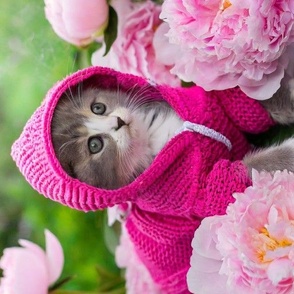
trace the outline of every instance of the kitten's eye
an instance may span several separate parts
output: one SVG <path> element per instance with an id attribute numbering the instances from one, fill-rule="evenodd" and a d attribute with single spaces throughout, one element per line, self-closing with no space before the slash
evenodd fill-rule
<path id="1" fill-rule="evenodd" d="M 94 114 L 99 115 L 100 115 L 104 114 L 106 110 L 106 105 L 102 103 L 97 102 L 99 103 L 93 103 L 91 106 L 91 110 Z"/>
<path id="2" fill-rule="evenodd" d="M 101 137 L 97 136 L 98 137 L 93 137 L 89 138 L 88 143 L 88 148 L 91 154 L 96 154 L 100 152 L 103 148 L 103 141 Z"/>

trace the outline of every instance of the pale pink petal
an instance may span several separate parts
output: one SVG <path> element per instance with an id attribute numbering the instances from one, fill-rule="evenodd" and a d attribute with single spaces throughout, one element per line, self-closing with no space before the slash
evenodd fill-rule
<path id="1" fill-rule="evenodd" d="M 175 61 L 179 54 L 179 50 L 178 46 L 172 45 L 174 44 L 169 43 L 168 37 L 166 35 L 169 29 L 169 27 L 167 23 L 163 23 L 159 25 L 160 26 L 156 29 L 153 40 L 153 45 L 155 52 L 156 60 L 157 60 L 166 65 L 169 66 L 174 65 Z"/>
<path id="2" fill-rule="evenodd" d="M 63 18 L 65 21 L 65 26 L 68 34 L 77 38 L 86 38 L 90 36 L 94 33 L 101 27 L 103 27 L 107 20 L 108 14 L 108 5 L 106 1 L 102 0 L 95 0 L 97 1 L 89 0 L 62 0 L 63 12 Z"/>
<path id="3" fill-rule="evenodd" d="M 49 285 L 53 283 L 58 279 L 61 274 L 63 268 L 64 262 L 64 256 L 62 247 L 58 239 L 49 230 L 45 230 L 46 249 L 46 253 L 48 265 Z"/>
<path id="4" fill-rule="evenodd" d="M 239 81 L 239 85 L 241 90 L 248 96 L 255 99 L 259 100 L 263 100 L 271 98 L 275 92 L 279 89 L 281 85 L 281 81 L 284 76 L 285 71 L 285 67 L 279 66 L 278 66 L 274 73 L 269 75 L 264 76 L 262 80 L 258 82 L 261 85 L 256 85 L 256 82 L 253 80 L 247 80 L 243 79 L 243 76 L 240 77 L 238 81 Z"/>
<path id="5" fill-rule="evenodd" d="M 218 273 L 220 269 L 222 264 L 221 259 L 215 259 L 207 257 L 205 257 L 201 255 L 195 249 L 192 257 L 191 260 L 191 265 L 197 265 L 197 267 L 201 268 L 201 272 L 206 273 Z"/>
<path id="6" fill-rule="evenodd" d="M 294 283 L 293 274 L 293 264 L 290 260 L 286 259 L 277 259 L 270 263 L 268 267 L 267 272 L 269 278 L 272 282 L 274 286 L 276 286 L 281 282 L 290 278 L 292 278 L 292 279 Z"/>
<path id="7" fill-rule="evenodd" d="M 188 271 L 187 278 L 188 288 L 191 293 L 198 294 L 210 294 L 214 293 L 221 294 L 231 294 L 230 290 L 227 289 L 226 284 L 227 278 L 225 275 L 221 275 L 217 272 L 212 273 L 208 273 L 196 270 L 197 269 L 193 268 Z"/>
<path id="8" fill-rule="evenodd" d="M 27 250 L 23 248 L 9 248 L 4 250 L 4 255 L 1 259 L 0 266 L 4 271 L 4 276 L 1 280 L 0 289 L 0 294 L 22 294 L 26 293 L 35 294 L 48 294 L 48 280 L 47 269 L 45 264 L 33 250 Z"/>
<path id="9" fill-rule="evenodd" d="M 217 238 L 217 237 L 214 231 L 216 228 L 214 225 L 218 223 L 217 217 L 213 218 L 206 218 L 201 222 L 201 226 L 199 227 L 195 233 L 195 236 L 192 242 L 192 247 L 193 249 L 197 254 L 207 258 L 218 260 L 220 260 L 221 256 L 220 252 L 216 249 L 216 242 L 215 238 Z"/>
<path id="10" fill-rule="evenodd" d="M 84 46 L 92 42 L 97 34 L 101 34 L 107 25 L 109 8 L 108 4 L 106 0 L 99 0 L 95 1 L 89 0 L 45 0 L 45 14 L 53 29 L 59 37 L 75 45 Z"/>
<path id="11" fill-rule="evenodd" d="M 30 241 L 22 239 L 21 238 L 18 242 L 22 247 L 27 249 L 35 254 L 41 261 L 41 262 L 45 263 L 46 261 L 46 257 L 44 251 L 41 247 L 34 243 Z"/>

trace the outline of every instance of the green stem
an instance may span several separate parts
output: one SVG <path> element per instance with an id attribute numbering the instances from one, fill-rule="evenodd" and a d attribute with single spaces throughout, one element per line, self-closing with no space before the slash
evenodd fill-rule
<path id="1" fill-rule="evenodd" d="M 50 293 L 57 289 L 61 287 L 68 282 L 73 279 L 73 276 L 68 276 L 70 277 L 66 277 L 61 280 L 56 282 L 54 285 L 49 288 L 49 293 Z"/>
<path id="2" fill-rule="evenodd" d="M 91 66 L 91 64 L 90 60 L 88 47 L 86 48 L 79 48 L 77 53 L 76 62 L 78 66 L 79 69 L 87 68 L 87 67 Z"/>

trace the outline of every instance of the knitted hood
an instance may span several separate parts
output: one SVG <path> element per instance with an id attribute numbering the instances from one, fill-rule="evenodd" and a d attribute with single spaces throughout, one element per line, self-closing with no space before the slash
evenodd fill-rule
<path id="1" fill-rule="evenodd" d="M 30 118 L 18 140 L 12 146 L 12 156 L 20 170 L 33 188 L 46 197 L 75 209 L 86 211 L 101 209 L 129 201 L 148 211 L 169 214 L 189 214 L 195 203 L 195 195 L 204 188 L 203 180 L 220 158 L 229 160 L 242 158 L 247 151 L 249 147 L 238 126 L 231 122 L 231 118 L 225 115 L 222 107 L 216 106 L 217 100 L 212 94 L 208 95 L 200 87 L 194 87 L 187 89 L 156 85 L 151 85 L 147 80 L 128 74 L 123 74 L 107 68 L 97 67 L 90 67 L 70 75 L 52 87 L 47 94 L 41 105 Z M 223 135 L 232 145 L 231 151 L 224 143 L 192 131 L 184 131 L 174 137 L 161 151 L 147 170 L 127 186 L 114 190 L 108 190 L 96 188 L 71 177 L 65 173 L 55 155 L 51 138 L 51 121 L 57 103 L 64 92 L 70 87 L 74 86 L 83 81 L 83 87 L 90 86 L 111 89 L 118 89 L 125 91 L 133 87 L 149 86 L 150 95 L 166 100 L 183 120 L 203 125 L 213 129 Z M 255 133 L 265 129 L 272 123 L 265 111 L 260 109 L 253 127 Z M 252 114 L 252 104 L 256 101 L 248 103 L 248 111 Z M 226 104 L 229 94 L 225 94 L 222 99 Z M 242 126 L 242 118 L 236 123 Z"/>

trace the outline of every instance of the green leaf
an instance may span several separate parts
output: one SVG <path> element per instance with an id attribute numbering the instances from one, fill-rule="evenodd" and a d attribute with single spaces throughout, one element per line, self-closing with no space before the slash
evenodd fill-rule
<path id="1" fill-rule="evenodd" d="M 279 125 L 277 124 L 269 129 L 268 131 L 262 133 L 256 134 L 246 134 L 247 140 L 252 144 L 257 147 L 259 147 L 264 148 L 283 141 L 287 139 L 288 138 L 293 137 L 294 133 L 294 125 L 289 125 L 287 126 L 283 125 Z"/>
<path id="2" fill-rule="evenodd" d="M 61 280 L 57 282 L 52 286 L 49 289 L 49 293 L 52 292 L 57 289 L 61 287 L 65 284 L 69 282 L 69 281 L 73 279 L 73 276 L 68 276 L 70 277 L 66 277 Z"/>
<path id="3" fill-rule="evenodd" d="M 101 265 L 97 265 L 96 268 L 98 274 L 98 278 L 100 279 L 98 290 L 100 294 L 112 294 L 125 293 L 125 280 L 123 276 L 122 277 L 122 272 L 114 273 L 111 272 L 106 270 L 105 268 L 100 266 Z"/>
<path id="4" fill-rule="evenodd" d="M 112 45 L 116 39 L 117 37 L 118 18 L 117 14 L 113 7 L 111 6 L 109 6 L 109 18 L 108 25 L 104 32 L 104 40 L 106 47 L 105 52 L 103 56 L 105 56 L 109 51 Z"/>
<path id="5" fill-rule="evenodd" d="M 185 88 L 191 87 L 195 85 L 195 83 L 191 82 L 186 82 L 182 80 L 181 81 L 181 86 Z"/>

